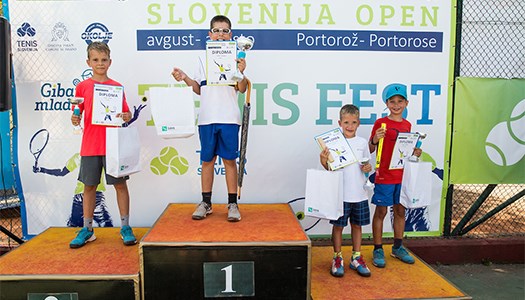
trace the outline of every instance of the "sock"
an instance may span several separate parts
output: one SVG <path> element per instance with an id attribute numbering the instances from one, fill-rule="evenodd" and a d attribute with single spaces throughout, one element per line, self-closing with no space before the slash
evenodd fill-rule
<path id="1" fill-rule="evenodd" d="M 237 203 L 237 193 L 228 193 L 228 204 L 235 203 Z"/>
<path id="2" fill-rule="evenodd" d="M 84 227 L 87 227 L 89 231 L 93 231 L 93 218 L 84 218 Z"/>
<path id="3" fill-rule="evenodd" d="M 375 243 L 374 246 L 374 250 L 381 249 L 382 249 L 382 244 L 376 245 Z"/>
<path id="4" fill-rule="evenodd" d="M 203 192 L 202 195 L 202 201 L 209 205 L 211 207 L 212 203 L 211 205 L 211 200 L 212 192 Z"/>
<path id="5" fill-rule="evenodd" d="M 125 215 L 127 216 L 121 216 L 121 224 L 122 228 L 124 226 L 129 226 L 129 215 Z"/>
<path id="6" fill-rule="evenodd" d="M 394 239 L 394 243 L 393 248 L 396 249 L 400 248 L 402 245 L 402 239 Z"/>
<path id="7" fill-rule="evenodd" d="M 361 252 L 359 251 L 353 251 L 352 258 L 352 259 L 356 259 L 357 257 L 361 256 Z"/>
<path id="8" fill-rule="evenodd" d="M 343 252 L 334 252 L 334 257 L 333 255 L 334 258 L 339 257 L 343 258 L 342 253 Z"/>

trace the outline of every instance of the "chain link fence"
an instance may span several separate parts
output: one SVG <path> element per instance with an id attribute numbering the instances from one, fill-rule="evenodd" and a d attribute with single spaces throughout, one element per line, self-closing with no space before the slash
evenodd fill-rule
<path id="1" fill-rule="evenodd" d="M 457 48 L 455 77 L 502 78 L 525 78 L 525 1 L 521 0 L 502 1 L 498 0 L 458 0 Z M 525 189 L 525 184 L 502 184 L 495 186 L 476 184 L 455 184 L 453 188 L 448 214 L 450 215 L 450 226 L 454 234 L 472 237 L 489 237 L 518 236 L 525 235 L 525 196 L 521 196 Z M 469 211 L 474 213 L 462 231 L 454 230 Z M 507 202 L 511 204 L 503 208 Z M 478 207 L 477 211 L 471 208 Z"/>

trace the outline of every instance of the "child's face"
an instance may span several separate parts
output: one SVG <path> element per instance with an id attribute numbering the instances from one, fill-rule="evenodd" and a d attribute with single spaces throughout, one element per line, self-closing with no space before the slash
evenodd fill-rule
<path id="1" fill-rule="evenodd" d="M 232 36 L 232 33 L 228 23 L 224 22 L 215 22 L 213 23 L 213 27 L 208 33 L 210 39 L 215 41 L 220 40 L 231 40 Z M 224 31 L 228 31 L 227 33 Z"/>
<path id="2" fill-rule="evenodd" d="M 89 56 L 86 62 L 92 69 L 94 74 L 104 76 L 102 75 L 106 75 L 109 68 L 111 64 L 111 60 L 106 52 L 103 52 L 95 50 L 90 50 L 89 52 Z"/>
<path id="3" fill-rule="evenodd" d="M 356 136 L 356 132 L 358 127 L 360 123 L 359 117 L 357 115 L 351 114 L 343 114 L 342 118 L 338 121 L 339 125 L 341 128 L 345 137 L 348 138 L 352 138 Z"/>
<path id="4" fill-rule="evenodd" d="M 402 96 L 396 95 L 387 100 L 386 104 L 388 109 L 389 109 L 391 115 L 396 116 L 402 116 L 402 114 L 404 110 L 407 106 L 408 105 L 408 101 L 404 98 Z"/>

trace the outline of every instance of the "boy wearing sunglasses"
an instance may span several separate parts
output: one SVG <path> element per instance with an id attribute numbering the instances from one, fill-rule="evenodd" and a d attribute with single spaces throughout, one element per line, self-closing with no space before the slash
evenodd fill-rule
<path id="1" fill-rule="evenodd" d="M 194 93 L 200 96 L 200 108 L 198 122 L 201 149 L 200 156 L 202 163 L 201 181 L 202 199 L 191 217 L 196 220 L 201 220 L 213 212 L 211 200 L 213 184 L 215 160 L 220 156 L 225 167 L 228 196 L 228 221 L 233 222 L 240 221 L 241 217 L 237 202 L 237 167 L 236 162 L 239 143 L 239 130 L 241 122 L 240 113 L 237 101 L 238 92 L 245 93 L 248 82 L 245 77 L 235 85 L 216 85 L 210 86 L 206 85 L 205 56 L 200 56 L 198 66 L 194 77 L 190 78 L 186 73 L 177 67 L 173 68 L 172 75 L 177 81 L 183 81 L 193 89 Z M 231 22 L 226 16 L 218 15 L 211 19 L 208 35 L 212 41 L 232 40 Z M 237 60 L 237 67 L 242 74 L 246 67 L 246 60 L 241 58 Z"/>

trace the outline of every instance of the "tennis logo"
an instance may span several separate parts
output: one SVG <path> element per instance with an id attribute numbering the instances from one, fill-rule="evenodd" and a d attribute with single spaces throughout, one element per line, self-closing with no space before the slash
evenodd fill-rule
<path id="1" fill-rule="evenodd" d="M 150 168 L 153 173 L 157 175 L 163 175 L 169 170 L 173 173 L 177 175 L 181 175 L 185 174 L 188 170 L 189 164 L 186 158 L 179 156 L 178 151 L 174 148 L 169 146 L 162 149 L 159 156 L 152 159 L 150 163 Z"/>
<path id="2" fill-rule="evenodd" d="M 485 148 L 487 155 L 492 162 L 500 166 L 511 166 L 519 162 L 525 155 L 525 99 L 524 99 L 517 103 L 508 119 L 499 123 L 491 130 L 486 139 Z"/>

